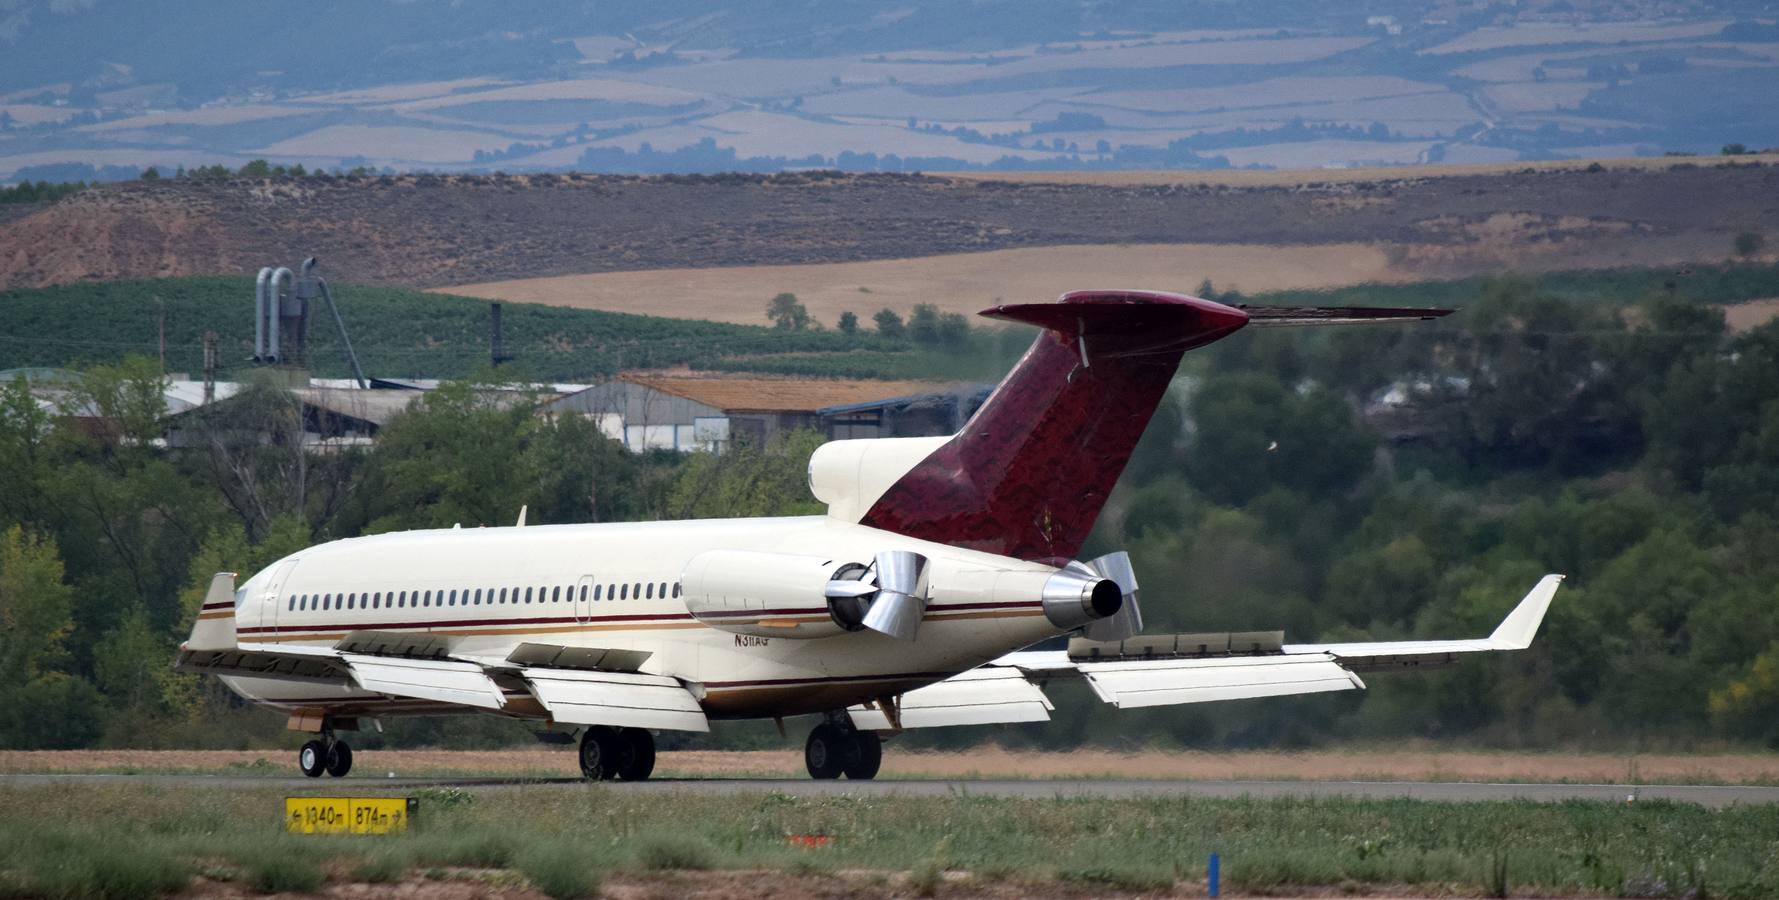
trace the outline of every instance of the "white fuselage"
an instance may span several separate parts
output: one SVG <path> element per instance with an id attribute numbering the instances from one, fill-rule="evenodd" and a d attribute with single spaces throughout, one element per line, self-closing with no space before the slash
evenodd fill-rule
<path id="1" fill-rule="evenodd" d="M 934 682 L 1063 631 L 1046 617 L 1030 574 L 1054 572 L 1049 566 L 927 542 L 819 515 L 810 517 L 432 530 L 345 539 L 305 549 L 257 573 L 237 593 L 236 626 L 241 644 L 331 647 L 353 632 L 435 636 L 447 642 L 454 657 L 502 661 L 523 643 L 648 652 L 639 670 L 686 681 L 711 717 L 780 716 L 839 709 Z M 917 640 L 903 641 L 869 630 L 815 638 L 745 636 L 711 627 L 691 616 L 677 586 L 689 561 L 703 551 L 722 549 L 816 556 L 869 563 L 880 550 L 908 550 L 930 559 L 930 597 Z M 362 715 L 437 712 L 429 703 L 383 698 L 348 687 L 230 676 L 227 684 L 250 700 L 284 707 L 347 706 Z"/>

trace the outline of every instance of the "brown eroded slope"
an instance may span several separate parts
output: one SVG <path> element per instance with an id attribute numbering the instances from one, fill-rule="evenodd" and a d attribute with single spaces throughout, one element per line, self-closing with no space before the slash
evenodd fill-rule
<path id="1" fill-rule="evenodd" d="M 1678 163 L 1667 168 L 1525 169 L 1513 173 L 1429 175 L 1414 169 L 1387 170 L 1372 182 L 1316 180 L 1320 173 L 1301 173 L 1301 182 L 1245 186 L 1217 183 L 1068 184 L 892 175 L 809 174 L 633 177 L 566 175 L 187 180 L 105 185 L 0 225 L 0 288 L 174 274 L 243 274 L 269 263 L 293 264 L 304 255 L 320 255 L 336 280 L 433 287 L 584 273 L 890 260 L 1042 246 L 1197 244 L 1295 246 L 1357 243 L 1385 248 L 1395 266 L 1420 275 L 1466 274 L 1502 266 L 1573 267 L 1723 258 L 1738 230 L 1779 231 L 1779 166 Z"/>

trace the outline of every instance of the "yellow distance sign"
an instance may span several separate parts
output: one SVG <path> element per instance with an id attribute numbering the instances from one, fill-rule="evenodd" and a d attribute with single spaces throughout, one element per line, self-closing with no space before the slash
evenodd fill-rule
<path id="1" fill-rule="evenodd" d="M 288 833 L 313 834 L 385 834 L 405 832 L 411 824 L 417 804 L 413 798 L 389 797 L 287 797 L 285 803 L 285 822 Z"/>

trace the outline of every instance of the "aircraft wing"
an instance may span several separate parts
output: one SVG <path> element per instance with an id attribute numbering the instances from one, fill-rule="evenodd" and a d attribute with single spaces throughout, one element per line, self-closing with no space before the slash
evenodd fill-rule
<path id="1" fill-rule="evenodd" d="M 350 633 L 332 646 L 237 641 L 233 621 L 233 574 L 218 573 L 191 638 L 180 647 L 175 669 L 209 674 L 339 686 L 392 698 L 427 701 L 471 711 L 494 711 L 546 716 L 556 724 L 626 726 L 668 730 L 709 731 L 709 725 L 696 696 L 678 679 L 635 671 L 649 655 L 630 651 L 523 644 L 505 659 L 453 655 L 449 641 L 439 635 L 366 631 Z"/>
<path id="2" fill-rule="evenodd" d="M 1321 644 L 1285 644 L 1279 632 L 1139 636 L 1120 642 L 1071 641 L 1069 650 L 1016 652 L 937 684 L 902 695 L 902 728 L 960 724 L 991 724 L 1045 720 L 1051 705 L 1041 692 L 1042 686 L 1061 679 L 1084 680 L 1100 699 L 1121 709 L 1364 689 L 1358 672 L 1430 667 L 1456 662 L 1460 654 L 1528 648 L 1563 577 L 1548 574 L 1529 592 L 1488 637 L 1468 640 L 1406 641 Z M 858 728 L 893 728 L 881 711 L 856 706 L 848 711 Z"/>

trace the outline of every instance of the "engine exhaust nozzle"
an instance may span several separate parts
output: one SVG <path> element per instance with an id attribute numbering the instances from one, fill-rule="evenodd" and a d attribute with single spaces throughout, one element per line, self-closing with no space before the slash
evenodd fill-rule
<path id="1" fill-rule="evenodd" d="M 1042 608 L 1047 619 L 1058 628 L 1073 629 L 1115 615 L 1122 609 L 1124 602 L 1123 594 L 1117 582 L 1078 569 L 1073 564 L 1048 577 L 1041 592 Z"/>

